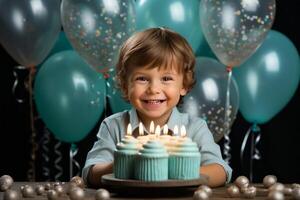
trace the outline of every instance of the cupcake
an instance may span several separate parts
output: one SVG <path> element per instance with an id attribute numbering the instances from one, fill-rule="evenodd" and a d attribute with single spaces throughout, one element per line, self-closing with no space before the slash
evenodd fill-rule
<path id="1" fill-rule="evenodd" d="M 132 179 L 134 176 L 134 163 L 136 156 L 138 152 L 137 143 L 138 143 L 136 139 L 132 137 L 124 137 L 121 142 L 117 144 L 117 148 L 114 152 L 114 162 L 113 171 L 115 178 L 124 179 Z"/>
<path id="2" fill-rule="evenodd" d="M 160 181 L 167 180 L 168 178 L 168 155 L 166 150 L 162 144 L 159 141 L 155 140 L 150 140 L 149 142 L 142 146 L 144 147 L 139 151 L 136 162 L 135 177 L 136 179 L 146 181 Z"/>
<path id="3" fill-rule="evenodd" d="M 173 147 L 169 153 L 169 179 L 183 179 L 181 180 L 195 179 L 199 178 L 199 174 L 200 162 L 201 156 L 198 148 L 196 143 L 194 142 L 189 138 L 185 137 L 185 138 L 180 139 L 178 143 L 175 145 Z"/>

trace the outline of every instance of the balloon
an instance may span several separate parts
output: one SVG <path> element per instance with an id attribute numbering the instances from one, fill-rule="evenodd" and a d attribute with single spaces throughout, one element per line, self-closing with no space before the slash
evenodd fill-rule
<path id="1" fill-rule="evenodd" d="M 61 9 L 62 17 L 62 22 L 64 30 L 71 44 L 78 53 L 95 69 L 99 72 L 104 72 L 115 64 L 120 45 L 135 31 L 135 16 L 133 0 L 63 0 Z"/>
<path id="2" fill-rule="evenodd" d="M 200 117 L 206 120 L 210 130 L 213 134 L 215 141 L 219 141 L 223 136 L 225 132 L 224 127 L 225 112 L 224 111 L 226 107 L 226 100 L 227 86 L 228 78 L 225 66 L 212 58 L 202 57 L 196 57 L 196 71 L 195 75 L 196 79 L 196 83 L 194 87 L 184 98 L 183 103 L 179 109 L 183 112 L 186 112 L 195 117 Z M 230 83 L 230 88 L 229 92 L 230 96 L 229 105 L 229 112 L 228 123 L 230 127 L 234 121 L 239 107 L 239 95 L 237 85 L 233 77 Z"/>
<path id="3" fill-rule="evenodd" d="M 37 110 L 45 124 L 58 140 L 71 143 L 77 142 L 83 139 L 95 125 L 99 119 L 104 109 L 105 83 L 103 78 L 91 68 L 89 66 L 74 50 L 67 51 L 62 51 L 51 56 L 41 67 L 36 76 L 34 84 L 34 96 Z"/>
<path id="4" fill-rule="evenodd" d="M 238 84 L 240 92 L 240 111 L 244 118 L 249 122 L 260 124 L 266 123 L 278 113 L 290 101 L 298 86 L 300 74 L 300 62 L 299 55 L 296 48 L 290 40 L 284 35 L 272 29 L 268 34 L 262 45 L 259 48 L 245 63 L 235 70 L 233 70 L 233 74 Z"/>
<path id="5" fill-rule="evenodd" d="M 185 37 L 195 52 L 196 52 L 202 42 L 205 40 L 201 29 L 199 17 L 199 0 L 166 0 L 136 0 L 136 11 L 137 29 L 141 30 L 154 27 L 166 27 L 172 29 L 180 34 Z"/>
<path id="6" fill-rule="evenodd" d="M 115 113 L 131 109 L 131 104 L 124 99 L 120 90 L 116 87 L 115 74 L 113 70 L 112 72 L 111 70 L 110 75 L 106 80 L 107 91 L 107 95 L 109 103 L 112 113 Z"/>
<path id="7" fill-rule="evenodd" d="M 65 33 L 62 31 L 61 31 L 58 38 L 57 39 L 55 43 L 53 48 L 51 50 L 47 57 L 48 58 L 52 55 L 61 51 L 68 50 L 73 50 L 73 49 L 68 40 L 66 37 Z M 43 62 L 37 66 L 37 68 L 41 68 L 39 67 L 42 66 Z"/>
<path id="8" fill-rule="evenodd" d="M 20 64 L 26 67 L 33 67 L 41 63 L 47 56 L 53 46 L 60 31 L 61 26 L 60 19 L 60 0 L 25 0 L 27 1 L 19 0 L 0 0 L 0 42 L 9 54 Z"/>
<path id="9" fill-rule="evenodd" d="M 202 0 L 200 6 L 200 17 L 201 25 L 204 35 L 213 51 L 218 58 L 224 65 L 232 67 L 242 64 L 261 44 L 272 25 L 274 20 L 276 7 L 275 0 L 243 0 L 239 1 L 235 0 L 224 0 L 220 1 L 212 0 Z"/>
<path id="10" fill-rule="evenodd" d="M 49 57 L 54 54 L 61 51 L 69 50 L 73 50 L 73 49 L 69 41 L 66 36 L 65 32 L 63 31 L 62 30 L 59 34 L 59 36 L 56 41 L 55 44 L 48 55 L 48 57 Z"/>

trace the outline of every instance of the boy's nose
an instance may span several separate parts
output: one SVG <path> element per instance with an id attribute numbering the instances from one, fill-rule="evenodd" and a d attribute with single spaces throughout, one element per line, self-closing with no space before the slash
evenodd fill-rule
<path id="1" fill-rule="evenodd" d="M 147 90 L 148 93 L 152 94 L 156 94 L 160 93 L 161 89 L 160 84 L 156 82 L 151 82 L 149 85 L 148 89 Z"/>

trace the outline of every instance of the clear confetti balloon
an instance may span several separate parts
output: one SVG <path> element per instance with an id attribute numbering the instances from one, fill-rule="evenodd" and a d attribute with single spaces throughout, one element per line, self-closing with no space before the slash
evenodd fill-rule
<path id="1" fill-rule="evenodd" d="M 64 30 L 74 49 L 95 69 L 99 72 L 104 72 L 110 69 L 115 64 L 119 49 L 121 45 L 135 30 L 135 17 L 134 4 L 133 0 L 63 0 L 61 8 L 62 22 Z"/>
<path id="2" fill-rule="evenodd" d="M 179 108 L 181 111 L 189 113 L 192 117 L 200 117 L 206 120 L 207 123 L 210 130 L 213 134 L 215 141 L 218 141 L 224 136 L 225 132 L 224 126 L 225 122 L 225 108 L 226 104 L 227 82 L 227 74 L 226 67 L 222 64 L 212 58 L 202 57 L 196 57 L 196 71 L 195 75 L 196 79 L 196 83 L 194 87 L 184 98 L 183 104 Z M 228 115 L 227 123 L 231 126 L 235 119 L 239 106 L 239 97 L 238 88 L 234 78 L 232 78 L 230 84 Z"/>
<path id="3" fill-rule="evenodd" d="M 233 67 L 242 64 L 259 46 L 261 44 L 272 25 L 274 20 L 276 7 L 275 0 L 239 0 L 241 1 L 233 0 L 202 0 L 200 7 L 200 17 L 201 25 L 204 35 L 213 51 L 221 62 L 226 65 Z"/>

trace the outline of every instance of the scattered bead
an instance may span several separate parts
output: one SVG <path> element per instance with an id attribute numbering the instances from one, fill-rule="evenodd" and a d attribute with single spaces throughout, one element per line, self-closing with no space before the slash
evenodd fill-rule
<path id="1" fill-rule="evenodd" d="M 292 194 L 293 198 L 297 200 L 300 200 L 300 187 L 297 187 L 293 189 Z"/>
<path id="2" fill-rule="evenodd" d="M 83 200 L 85 195 L 84 190 L 82 188 L 78 187 L 73 187 L 73 190 L 72 188 L 69 194 L 70 199 L 73 200 Z"/>
<path id="3" fill-rule="evenodd" d="M 227 190 L 227 194 L 231 197 L 237 197 L 241 194 L 240 193 L 239 187 L 235 185 L 232 185 L 228 187 Z"/>
<path id="4" fill-rule="evenodd" d="M 34 197 L 35 193 L 34 189 L 33 188 L 31 185 L 26 185 L 21 189 L 22 195 L 24 198 L 29 198 Z"/>
<path id="5" fill-rule="evenodd" d="M 239 176 L 235 181 L 234 183 L 236 183 L 234 184 L 240 188 L 245 188 L 249 186 L 249 179 L 245 176 Z"/>
<path id="6" fill-rule="evenodd" d="M 256 187 L 252 186 L 250 186 L 246 188 L 245 189 L 243 193 L 243 196 L 246 198 L 254 198 L 256 195 L 257 191 Z"/>
<path id="7" fill-rule="evenodd" d="M 98 200 L 106 200 L 110 199 L 110 193 L 105 189 L 101 189 L 103 188 L 99 189 L 98 189 L 95 194 L 95 199 Z"/>
<path id="8" fill-rule="evenodd" d="M 48 200 L 54 200 L 58 199 L 58 195 L 59 196 L 57 192 L 55 190 L 51 189 L 47 192 L 47 196 Z"/>
<path id="9" fill-rule="evenodd" d="M 8 175 L 4 175 L 0 177 L 0 191 L 3 192 L 11 188 L 12 185 L 14 181 L 12 177 Z"/>
<path id="10" fill-rule="evenodd" d="M 272 200 L 284 200 L 284 194 L 282 192 L 275 190 L 271 191 L 270 191 L 268 195 L 267 199 Z"/>
<path id="11" fill-rule="evenodd" d="M 273 175 L 268 175 L 264 177 L 263 181 L 263 185 L 267 188 L 268 188 L 273 185 L 277 182 L 277 177 Z"/>
<path id="12" fill-rule="evenodd" d="M 209 186 L 205 185 L 200 185 L 202 186 L 199 186 L 197 190 L 203 190 L 210 196 L 212 196 L 212 190 Z"/>
<path id="13" fill-rule="evenodd" d="M 70 182 L 75 183 L 75 185 L 81 188 L 84 188 L 85 186 L 84 180 L 80 177 L 79 176 L 75 176 L 71 178 Z"/>
<path id="14" fill-rule="evenodd" d="M 19 192 L 15 190 L 11 189 L 7 190 L 6 190 L 3 195 L 3 200 L 17 200 L 21 199 L 21 196 Z"/>
<path id="15" fill-rule="evenodd" d="M 270 187 L 269 186 L 269 191 L 275 190 L 281 192 L 283 192 L 285 187 L 284 184 L 278 182 L 274 184 Z"/>
<path id="16" fill-rule="evenodd" d="M 43 195 L 45 192 L 45 187 L 42 185 L 38 185 L 35 187 L 35 191 L 37 195 Z"/>
<path id="17" fill-rule="evenodd" d="M 209 195 L 203 190 L 197 190 L 194 192 L 193 199 L 196 200 L 208 200 L 209 199 Z"/>

